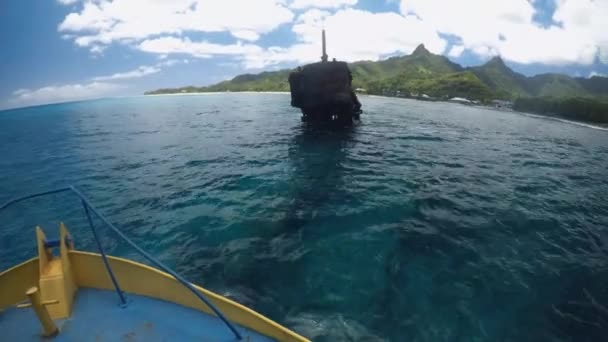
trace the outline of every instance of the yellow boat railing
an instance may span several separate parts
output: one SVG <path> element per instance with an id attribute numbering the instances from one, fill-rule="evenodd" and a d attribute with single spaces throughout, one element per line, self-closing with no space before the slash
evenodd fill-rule
<path id="1" fill-rule="evenodd" d="M 73 186 L 67 187 L 39 193 L 29 195 L 14 199 L 0 206 L 0 212 L 14 204 L 35 198 L 65 192 L 72 192 L 80 199 L 84 209 L 87 220 L 94 237 L 98 250 L 102 257 L 104 264 L 115 290 L 119 297 L 121 306 L 126 306 L 128 304 L 111 267 L 106 254 L 103 248 L 91 216 L 91 212 L 118 236 L 154 265 L 172 276 L 204 303 L 221 319 L 232 332 L 238 340 L 242 340 L 242 336 L 234 326 L 217 307 L 210 302 L 207 298 L 193 287 L 192 284 L 177 273 L 137 245 L 95 208 L 83 193 Z M 57 244 L 57 241 L 46 241 L 45 246 L 51 247 Z"/>

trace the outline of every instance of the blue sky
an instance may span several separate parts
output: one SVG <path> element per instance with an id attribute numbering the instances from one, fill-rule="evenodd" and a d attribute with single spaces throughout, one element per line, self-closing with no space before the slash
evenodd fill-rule
<path id="1" fill-rule="evenodd" d="M 528 75 L 549 72 L 559 72 L 582 77 L 608 74 L 608 31 L 604 28 L 608 14 L 608 0 L 269 0 L 3 0 L 0 10 L 0 35 L 3 48 L 0 52 L 0 108 L 6 108 L 107 96 L 136 95 L 150 89 L 191 85 L 205 85 L 229 78 L 241 73 L 290 67 L 319 59 L 320 27 L 328 29 L 329 56 L 348 61 L 381 59 L 395 55 L 409 54 L 420 42 L 433 52 L 443 54 L 465 66 L 480 64 L 499 54 L 513 69 Z"/>

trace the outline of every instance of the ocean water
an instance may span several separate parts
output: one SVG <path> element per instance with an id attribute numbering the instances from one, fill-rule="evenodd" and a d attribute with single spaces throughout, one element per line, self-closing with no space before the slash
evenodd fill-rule
<path id="1" fill-rule="evenodd" d="M 549 119 L 443 103 L 430 103 L 399 99 L 363 97 L 363 123 L 346 130 L 329 130 L 304 126 L 286 94 L 219 94 L 215 95 L 142 97 L 79 102 L 0 112 L 0 203 L 18 195 L 74 184 L 135 241 L 194 282 L 232 298 L 317 341 L 605 341 L 608 334 L 608 130 Z M 57 221 L 64 220 L 75 236 L 77 248 L 95 248 L 77 200 L 67 195 L 59 195 L 17 206 L 0 214 L 0 268 L 4 268 L 34 255 L 33 227 L 40 223 L 48 235 L 57 235 Z M 104 230 L 104 245 L 112 254 L 137 258 L 133 251 Z"/>

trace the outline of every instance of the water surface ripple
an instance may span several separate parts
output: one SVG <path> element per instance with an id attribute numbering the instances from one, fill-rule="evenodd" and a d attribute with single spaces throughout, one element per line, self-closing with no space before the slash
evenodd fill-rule
<path id="1" fill-rule="evenodd" d="M 352 129 L 333 131 L 303 127 L 286 94 L 224 94 L 220 95 L 122 98 L 37 107 L 0 113 L 0 202 L 20 194 L 71 184 L 77 185 L 134 240 L 195 282 L 234 299 L 317 341 L 604 341 L 608 331 L 608 175 L 608 131 L 547 119 L 442 103 L 363 97 L 364 121 Z M 94 248 L 77 201 L 58 195 L 52 200 L 36 200 L 29 206 L 22 205 L 0 216 L 0 266 L 4 268 L 34 254 L 33 226 L 39 222 L 51 236 L 60 217 L 71 227 L 79 248 Z M 108 233 L 103 241 L 111 253 L 128 257 L 137 256 Z"/>

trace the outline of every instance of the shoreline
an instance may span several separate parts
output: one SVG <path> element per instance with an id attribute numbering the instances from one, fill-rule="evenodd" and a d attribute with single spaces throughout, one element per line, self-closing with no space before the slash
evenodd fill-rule
<path id="1" fill-rule="evenodd" d="M 242 94 L 290 94 L 290 92 L 286 91 L 230 91 L 220 91 L 216 92 L 193 92 L 175 93 L 153 94 L 143 94 L 143 96 L 183 96 L 202 95 L 225 94 L 231 94 L 235 93 Z"/>
<path id="2" fill-rule="evenodd" d="M 68 101 L 20 107 L 0 109 L 0 114 L 4 114 L 5 112 L 16 111 L 31 108 L 82 102 L 99 100 L 120 98 L 139 97 L 172 96 L 207 96 L 223 94 L 268 94 L 285 95 L 291 93 L 287 91 L 219 91 L 217 92 L 196 92 L 178 93 L 156 94 L 147 94 L 127 96 L 117 96 L 97 98 Z M 599 123 L 566 119 L 558 116 L 546 115 L 530 112 L 519 111 L 511 109 L 499 108 L 481 105 L 469 105 L 461 104 L 459 105 L 468 106 L 474 108 L 479 108 L 499 112 L 513 113 L 526 116 L 557 121 L 570 124 L 599 130 L 608 131 L 608 124 Z M 363 94 L 359 93 L 358 96 L 393 99 L 420 101 L 421 102 L 431 102 L 447 104 L 459 104 L 453 102 L 440 100 L 432 101 L 428 101 L 414 98 L 410 98 L 369 94 Z"/>

